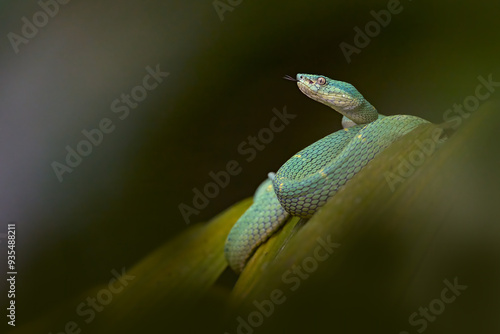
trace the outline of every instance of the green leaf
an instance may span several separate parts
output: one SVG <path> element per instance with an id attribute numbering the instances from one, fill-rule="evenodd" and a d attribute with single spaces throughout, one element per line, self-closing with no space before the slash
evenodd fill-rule
<path id="1" fill-rule="evenodd" d="M 238 315 L 253 329 L 259 327 L 259 332 L 309 332 L 330 327 L 339 332 L 375 332 L 396 332 L 409 327 L 408 317 L 420 307 L 438 297 L 445 279 L 452 280 L 461 273 L 462 280 L 476 280 L 476 271 L 461 267 L 461 257 L 457 258 L 452 251 L 439 249 L 449 247 L 462 254 L 466 250 L 483 253 L 493 247 L 495 256 L 483 263 L 483 258 L 468 259 L 473 265 L 481 260 L 483 272 L 497 270 L 500 262 L 498 242 L 500 234 L 497 214 L 493 213 L 493 196 L 498 203 L 498 171 L 492 161 L 499 161 L 497 140 L 493 140 L 500 117 L 495 108 L 485 107 L 472 116 L 443 144 L 437 142 L 436 129 L 444 129 L 448 135 L 454 132 L 448 124 L 423 126 L 391 146 L 354 177 L 315 215 L 298 232 L 291 225 L 284 228 L 257 252 L 241 276 L 232 293 L 233 320 L 229 324 L 236 329 Z M 470 242 L 470 233 L 480 238 L 496 240 L 483 246 Z M 422 288 L 418 280 L 425 280 L 438 287 L 437 291 Z M 447 259 L 444 263 L 434 264 L 434 257 Z M 264 320 L 260 322 L 255 312 L 262 314 Z M 276 290 L 281 293 L 280 299 L 276 297 Z M 463 302 L 463 309 L 471 305 Z M 283 240 L 289 241 L 283 247 Z"/>

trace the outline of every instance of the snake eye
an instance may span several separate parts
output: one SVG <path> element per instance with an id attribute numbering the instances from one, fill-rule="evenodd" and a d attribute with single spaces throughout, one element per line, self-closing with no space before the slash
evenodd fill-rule
<path id="1" fill-rule="evenodd" d="M 317 79 L 317 83 L 320 85 L 324 85 L 326 83 L 326 79 L 324 77 L 320 77 Z"/>

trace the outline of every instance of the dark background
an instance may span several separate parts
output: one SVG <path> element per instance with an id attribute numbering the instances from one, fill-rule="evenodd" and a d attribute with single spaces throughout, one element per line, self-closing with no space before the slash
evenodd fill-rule
<path id="1" fill-rule="evenodd" d="M 210 180 L 209 172 L 223 170 L 230 159 L 241 162 L 242 171 L 198 214 L 191 217 L 191 223 L 206 221 L 235 202 L 251 195 L 269 171 L 275 171 L 291 155 L 314 141 L 340 128 L 341 116 L 302 95 L 294 84 L 282 79 L 284 74 L 316 73 L 352 83 L 382 114 L 412 114 L 440 124 L 445 111 L 474 93 L 480 76 L 500 81 L 498 1 L 401 1 L 403 10 L 348 63 L 339 46 L 343 42 L 353 45 L 356 25 L 362 29 L 373 18 L 369 11 L 387 9 L 387 1 L 244 1 L 220 19 L 211 1 L 74 1 L 60 6 L 58 13 L 15 53 L 7 36 L 10 31 L 20 35 L 23 15 L 30 19 L 41 7 L 34 1 L 4 1 L 0 6 L 0 106 L 0 233 L 5 233 L 7 222 L 17 222 L 18 302 L 18 322 L 22 324 L 87 288 L 109 280 L 111 270 L 129 267 L 187 226 L 178 208 L 180 203 L 191 205 L 194 187 L 200 189 Z M 83 137 L 81 130 L 96 128 L 102 118 L 110 118 L 117 127 L 60 183 L 50 165 L 55 161 L 64 163 L 66 144 L 74 148 Z M 141 83 L 147 66 L 157 66 L 171 74 L 123 121 L 110 108 L 111 102 Z M 281 109 L 298 116 L 249 163 L 237 150 L 239 144 L 269 124 L 273 108 Z"/>

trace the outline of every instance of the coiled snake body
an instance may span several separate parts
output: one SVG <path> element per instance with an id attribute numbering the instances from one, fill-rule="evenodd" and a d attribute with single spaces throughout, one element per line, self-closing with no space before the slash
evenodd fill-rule
<path id="1" fill-rule="evenodd" d="M 332 108 L 343 115 L 342 124 L 344 128 L 321 139 L 297 153 L 282 166 L 275 175 L 270 172 L 270 177 L 261 184 L 254 195 L 254 203 L 240 218 L 229 233 L 225 247 L 226 258 L 231 268 L 238 273 L 242 271 L 250 257 L 259 245 L 266 241 L 283 223 L 289 214 L 305 218 L 310 217 L 347 182 L 378 154 L 399 138 L 427 121 L 414 116 L 404 115 L 387 116 L 380 115 L 377 111 L 351 84 L 331 79 L 321 75 L 297 74 L 296 79 L 288 78 L 296 81 L 299 88 L 305 95 Z"/>

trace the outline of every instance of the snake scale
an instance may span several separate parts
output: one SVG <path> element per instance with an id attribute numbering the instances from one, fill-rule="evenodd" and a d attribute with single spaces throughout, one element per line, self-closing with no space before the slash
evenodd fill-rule
<path id="1" fill-rule="evenodd" d="M 225 256 L 230 266 L 235 272 L 240 273 L 255 250 L 280 228 L 289 215 L 309 218 L 331 198 L 335 193 L 376 156 L 396 140 L 428 121 L 414 116 L 406 115 L 385 116 L 378 114 L 377 110 L 360 94 L 354 86 L 348 83 L 331 79 L 321 75 L 297 74 L 296 78 L 286 77 L 286 79 L 296 81 L 299 89 L 310 98 L 332 108 L 343 115 L 342 124 L 344 128 L 321 139 L 297 153 L 281 166 L 276 174 L 270 173 L 268 178 L 258 188 L 254 196 L 254 202 L 235 224 L 227 237 L 225 248 Z"/>

